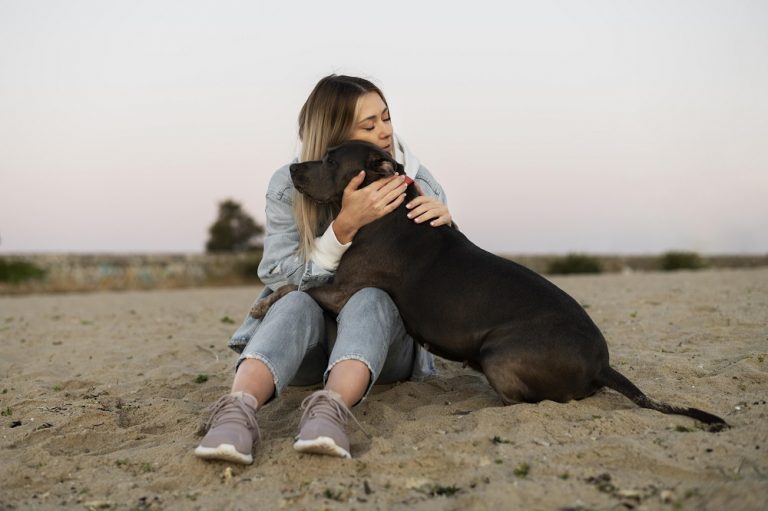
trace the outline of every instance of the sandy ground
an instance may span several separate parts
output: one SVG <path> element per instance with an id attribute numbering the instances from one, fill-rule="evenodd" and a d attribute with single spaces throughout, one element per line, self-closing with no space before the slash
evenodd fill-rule
<path id="1" fill-rule="evenodd" d="M 291 442 L 299 421 L 298 405 L 313 388 L 292 388 L 259 413 L 264 438 L 251 467 L 200 461 L 191 454 L 206 407 L 229 388 L 234 355 L 224 344 L 259 290 L 249 288 L 0 297 L 0 509 L 420 509 L 528 509 L 533 510 L 672 509 L 711 510 L 766 509 L 768 486 L 768 269 L 637 274 L 558 278 L 554 280 L 583 304 L 608 338 L 614 365 L 651 396 L 671 403 L 692 405 L 723 416 L 734 427 L 718 434 L 705 431 L 692 419 L 640 409 L 619 394 L 606 390 L 579 402 L 526 404 L 503 407 L 480 374 L 453 363 L 440 362 L 441 375 L 428 381 L 376 387 L 370 398 L 353 410 L 372 438 L 353 430 L 352 461 L 294 453 Z"/>

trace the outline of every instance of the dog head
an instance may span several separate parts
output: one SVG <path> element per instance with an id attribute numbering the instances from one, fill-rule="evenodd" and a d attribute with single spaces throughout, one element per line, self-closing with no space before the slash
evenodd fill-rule
<path id="1" fill-rule="evenodd" d="M 371 143 L 359 141 L 348 141 L 329 149 L 323 159 L 318 161 L 309 161 L 290 165 L 290 171 L 292 180 L 296 189 L 314 201 L 320 203 L 340 203 L 345 189 L 350 180 L 363 169 L 366 175 L 361 187 L 384 177 L 393 175 L 397 172 L 402 174 L 404 170 L 402 165 L 394 160 L 390 154 Z"/>

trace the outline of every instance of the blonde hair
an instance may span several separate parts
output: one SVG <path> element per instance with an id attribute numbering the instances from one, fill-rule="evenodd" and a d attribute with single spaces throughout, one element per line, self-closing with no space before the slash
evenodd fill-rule
<path id="1" fill-rule="evenodd" d="M 368 92 L 377 92 L 386 105 L 386 99 L 378 87 L 366 79 L 342 75 L 332 74 L 323 78 L 318 82 L 302 107 L 298 117 L 299 137 L 302 143 L 300 161 L 321 160 L 329 148 L 346 141 L 352 132 L 359 99 Z M 294 213 L 299 233 L 299 254 L 306 259 L 309 255 L 314 238 L 324 231 L 339 212 L 339 205 L 320 205 L 310 200 L 296 190 L 293 201 Z"/>

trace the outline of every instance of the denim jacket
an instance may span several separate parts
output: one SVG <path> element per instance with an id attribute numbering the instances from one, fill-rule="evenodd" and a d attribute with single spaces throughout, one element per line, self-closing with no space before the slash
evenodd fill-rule
<path id="1" fill-rule="evenodd" d="M 256 301 L 257 302 L 286 284 L 292 284 L 303 290 L 329 283 L 333 279 L 334 273 L 326 270 L 312 261 L 307 262 L 297 253 L 299 244 L 299 235 L 293 212 L 294 187 L 290 177 L 289 163 L 277 169 L 270 180 L 266 195 L 266 229 L 263 254 L 258 270 L 258 276 L 266 286 Z M 445 204 L 446 196 L 441 186 L 424 166 L 419 165 L 415 176 L 411 176 L 418 184 L 425 195 L 435 196 Z M 261 321 L 247 316 L 245 320 L 229 340 L 228 347 L 241 353 Z M 435 373 L 434 356 L 418 345 L 411 379 L 419 380 Z M 299 162 L 296 158 L 292 163 Z"/>

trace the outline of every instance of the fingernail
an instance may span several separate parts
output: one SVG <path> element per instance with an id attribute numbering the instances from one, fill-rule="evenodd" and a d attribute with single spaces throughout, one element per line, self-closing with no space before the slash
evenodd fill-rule
<path id="1" fill-rule="evenodd" d="M 412 218 L 412 214 L 410 213 L 408 214 L 407 215 L 408 218 Z"/>
<path id="2" fill-rule="evenodd" d="M 434 221 L 430 222 L 431 227 L 432 226 L 434 226 L 437 224 L 435 223 L 437 222 Z"/>
<path id="3" fill-rule="evenodd" d="M 411 209 L 413 207 L 412 203 L 408 203 L 407 205 L 406 203 L 406 207 L 409 209 Z"/>

